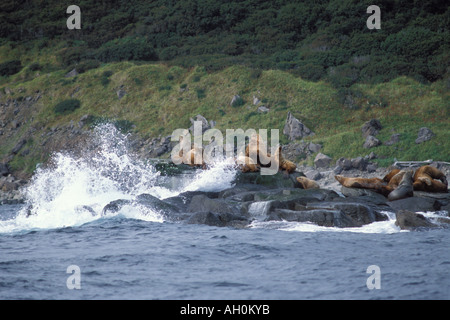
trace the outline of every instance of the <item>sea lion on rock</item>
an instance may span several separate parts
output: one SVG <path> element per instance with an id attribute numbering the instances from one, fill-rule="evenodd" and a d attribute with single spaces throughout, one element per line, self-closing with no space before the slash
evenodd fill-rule
<path id="1" fill-rule="evenodd" d="M 388 193 L 386 189 L 387 184 L 384 180 L 377 178 L 373 178 L 345 177 L 341 175 L 335 175 L 335 179 L 342 185 L 349 188 L 357 188 L 370 189 L 376 192 L 381 193 L 385 195 Z"/>
<path id="2" fill-rule="evenodd" d="M 288 173 L 293 173 L 296 169 L 297 168 L 296 164 L 291 161 L 284 158 L 281 152 L 281 146 L 279 146 L 277 152 L 275 156 L 275 161 L 277 161 L 280 170 L 284 170 Z"/>
<path id="3" fill-rule="evenodd" d="M 268 151 L 267 144 L 262 138 L 259 134 L 253 134 L 250 138 L 249 144 L 247 146 L 245 150 L 245 156 L 248 157 L 256 156 L 256 163 L 263 167 L 269 167 L 271 163 L 272 159 L 271 155 Z"/>
<path id="4" fill-rule="evenodd" d="M 316 189 L 320 188 L 318 184 L 315 181 L 302 176 L 300 176 L 295 179 L 299 182 L 303 189 Z"/>
<path id="5" fill-rule="evenodd" d="M 448 183 L 445 174 L 437 168 L 427 165 L 421 167 L 415 171 L 414 176 L 414 181 L 413 186 L 415 191 L 440 192 L 448 192 Z"/>
<path id="6" fill-rule="evenodd" d="M 391 201 L 402 199 L 413 196 L 413 180 L 412 178 L 413 176 L 411 171 L 401 171 L 397 174 L 393 178 L 401 174 L 402 178 L 400 182 L 396 188 L 391 192 L 389 193 L 388 198 Z"/>
<path id="7" fill-rule="evenodd" d="M 240 168 L 242 172 L 256 172 L 260 171 L 260 166 L 256 163 L 249 157 L 241 155 L 235 159 L 238 168 Z"/>

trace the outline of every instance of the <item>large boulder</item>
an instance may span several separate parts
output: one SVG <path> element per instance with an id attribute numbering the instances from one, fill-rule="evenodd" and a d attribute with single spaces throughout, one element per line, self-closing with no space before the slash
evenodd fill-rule
<path id="1" fill-rule="evenodd" d="M 203 224 L 211 226 L 222 227 L 228 227 L 241 228 L 245 227 L 249 224 L 248 220 L 241 216 L 229 213 L 202 212 L 196 212 L 187 219 L 185 223 L 192 224 Z"/>
<path id="2" fill-rule="evenodd" d="M 363 124 L 362 128 L 361 129 L 363 137 L 365 138 L 370 135 L 373 136 L 377 135 L 382 128 L 382 126 L 379 120 L 377 119 L 371 119 L 371 120 Z"/>
<path id="3" fill-rule="evenodd" d="M 290 111 L 288 113 L 283 131 L 283 134 L 287 135 L 290 141 L 294 140 L 308 136 L 313 135 L 315 134 L 299 120 L 292 115 Z"/>
<path id="4" fill-rule="evenodd" d="M 403 230 L 415 230 L 419 228 L 433 228 L 437 226 L 421 214 L 416 213 L 406 210 L 399 210 L 396 214 L 396 220 L 395 224 Z"/>
<path id="5" fill-rule="evenodd" d="M 314 164 L 316 168 L 325 168 L 329 167 L 330 164 L 332 160 L 332 158 L 322 153 L 318 153 L 314 160 Z"/>
<path id="6" fill-rule="evenodd" d="M 381 141 L 375 137 L 371 135 L 368 135 L 366 138 L 365 143 L 364 141 L 363 147 L 368 149 L 371 148 L 381 145 Z"/>
<path id="7" fill-rule="evenodd" d="M 418 137 L 415 141 L 416 144 L 419 144 L 429 140 L 435 135 L 429 128 L 423 127 L 421 128 L 420 128 L 418 133 Z"/>

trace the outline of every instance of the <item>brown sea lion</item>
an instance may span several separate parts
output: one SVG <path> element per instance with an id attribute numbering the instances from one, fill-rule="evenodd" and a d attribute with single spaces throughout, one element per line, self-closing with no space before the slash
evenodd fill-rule
<path id="1" fill-rule="evenodd" d="M 245 157 L 252 157 L 256 156 L 256 163 L 263 167 L 270 167 L 271 161 L 273 160 L 270 153 L 268 152 L 267 143 L 263 140 L 259 134 L 253 134 L 250 138 L 249 144 L 247 146 L 245 150 Z"/>
<path id="2" fill-rule="evenodd" d="M 335 179 L 342 185 L 349 188 L 357 188 L 370 189 L 381 194 L 386 195 L 389 193 L 386 188 L 387 184 L 383 179 L 375 178 L 369 178 L 349 177 L 345 177 L 341 175 L 335 175 Z"/>
<path id="3" fill-rule="evenodd" d="M 282 170 L 286 171 L 288 173 L 293 173 L 296 169 L 297 168 L 296 164 L 291 161 L 284 158 L 281 151 L 281 146 L 279 146 L 276 154 L 275 155 L 275 161 L 279 162 L 278 163 L 279 169 Z"/>
<path id="4" fill-rule="evenodd" d="M 256 172 L 260 171 L 260 166 L 256 163 L 249 157 L 241 155 L 236 158 L 236 163 L 239 169 L 243 172 Z"/>
<path id="5" fill-rule="evenodd" d="M 299 182 L 303 189 L 316 189 L 320 188 L 318 184 L 315 181 L 302 176 L 300 176 L 295 179 Z"/>
<path id="6" fill-rule="evenodd" d="M 437 168 L 427 165 L 419 168 L 415 171 L 413 179 L 414 181 L 413 186 L 414 190 L 418 191 L 437 192 L 448 192 L 448 183 L 445 174 Z"/>

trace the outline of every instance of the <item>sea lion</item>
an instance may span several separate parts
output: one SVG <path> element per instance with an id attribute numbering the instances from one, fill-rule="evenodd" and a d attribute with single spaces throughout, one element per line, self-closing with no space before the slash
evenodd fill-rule
<path id="1" fill-rule="evenodd" d="M 414 180 L 413 185 L 414 190 L 418 191 L 437 192 L 448 192 L 448 183 L 445 174 L 437 168 L 427 165 L 419 168 L 415 171 L 413 179 Z"/>
<path id="2" fill-rule="evenodd" d="M 413 175 L 411 171 L 400 171 L 400 172 L 392 178 L 399 176 L 401 176 L 402 177 L 400 182 L 396 188 L 388 194 L 388 200 L 390 201 L 402 199 L 413 196 L 413 178 L 412 180 Z"/>
<path id="3" fill-rule="evenodd" d="M 188 165 L 191 166 L 200 166 L 204 167 L 205 165 L 204 161 L 203 160 L 203 149 L 198 147 L 194 147 L 184 155 L 183 154 L 183 150 L 180 151 L 181 155 L 182 155 L 183 163 Z M 195 160 L 196 156 L 201 158 L 200 159 L 203 161 L 200 163 L 196 163 Z"/>
<path id="4" fill-rule="evenodd" d="M 315 181 L 302 176 L 300 176 L 295 179 L 299 182 L 303 189 L 316 189 L 320 188 L 318 184 Z"/>
<path id="5" fill-rule="evenodd" d="M 278 162 L 278 166 L 280 170 L 284 170 L 288 173 L 293 173 L 296 169 L 296 164 L 291 161 L 284 158 L 281 152 L 281 146 L 279 146 L 275 155 L 275 161 Z"/>
<path id="6" fill-rule="evenodd" d="M 245 157 L 252 157 L 256 156 L 256 163 L 263 167 L 270 167 L 272 159 L 271 155 L 268 151 L 267 144 L 261 137 L 259 134 L 253 134 L 250 138 L 249 144 L 247 146 L 245 150 Z"/>
<path id="7" fill-rule="evenodd" d="M 256 163 L 249 157 L 241 155 L 237 157 L 235 161 L 239 169 L 243 172 L 257 172 L 260 170 L 260 166 Z"/>
<path id="8" fill-rule="evenodd" d="M 375 178 L 369 178 L 349 177 L 345 177 L 341 175 L 336 175 L 335 178 L 340 184 L 346 187 L 353 188 L 357 188 L 370 189 L 382 194 L 385 195 L 388 193 L 386 189 L 387 183 L 383 179 Z"/>
<path id="9" fill-rule="evenodd" d="M 391 170 L 388 174 L 387 173 L 383 179 L 384 181 L 389 183 L 392 178 L 402 170 L 399 169 L 395 169 Z M 400 182 L 401 178 L 399 181 Z"/>

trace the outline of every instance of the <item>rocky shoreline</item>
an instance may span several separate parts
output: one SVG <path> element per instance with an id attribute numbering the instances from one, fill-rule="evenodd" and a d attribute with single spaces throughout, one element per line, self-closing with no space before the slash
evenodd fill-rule
<path id="1" fill-rule="evenodd" d="M 450 227 L 450 193 L 437 193 L 415 192 L 413 197 L 389 202 L 386 197 L 370 190 L 343 187 L 335 180 L 336 170 L 347 176 L 362 177 L 382 177 L 392 168 L 377 168 L 371 172 L 350 168 L 339 168 L 339 160 L 337 166 L 320 168 L 304 166 L 298 167 L 296 172 L 289 174 L 281 172 L 271 176 L 263 176 L 258 173 L 238 173 L 233 187 L 219 192 L 186 192 L 174 197 L 161 200 L 149 194 L 142 194 L 132 200 L 117 199 L 104 207 L 102 215 L 113 213 L 125 205 L 139 205 L 162 213 L 165 220 L 222 227 L 246 228 L 254 221 L 287 221 L 306 222 L 326 227 L 355 228 L 375 222 L 389 220 L 388 212 L 396 214 L 397 224 L 401 229 L 414 230 L 418 228 Z M 0 204 L 14 204 L 23 203 L 22 188 L 27 185 L 27 181 L 14 179 L 11 174 L 0 179 Z M 306 176 L 319 184 L 319 189 L 301 189 L 297 180 L 297 176 Z M 437 218 L 433 219 L 426 218 L 418 212 L 438 212 Z M 196 170 L 182 164 L 182 170 Z M 163 166 L 164 170 L 173 165 L 167 162 Z M 448 177 L 448 167 L 441 168 Z M 83 209 L 96 214 L 85 205 Z"/>

